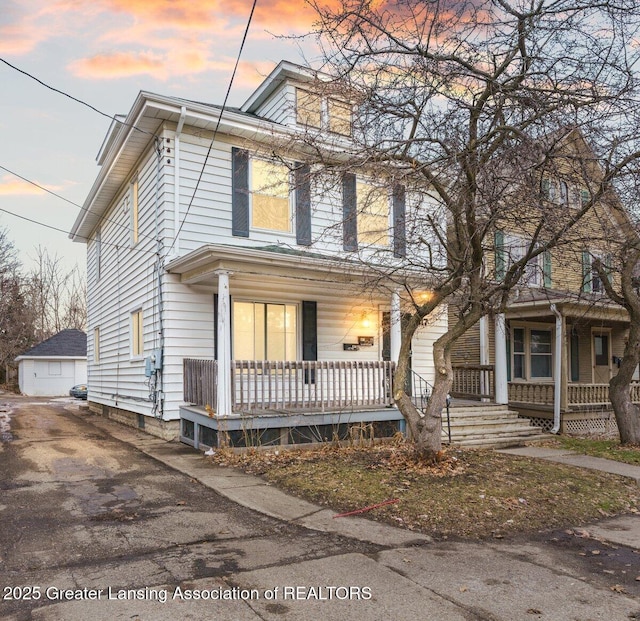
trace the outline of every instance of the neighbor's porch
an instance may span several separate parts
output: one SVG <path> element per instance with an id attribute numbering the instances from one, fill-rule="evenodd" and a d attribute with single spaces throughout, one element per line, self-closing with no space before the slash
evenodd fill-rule
<path id="1" fill-rule="evenodd" d="M 616 431 L 609 398 L 609 381 L 617 371 L 619 361 L 623 353 L 628 326 L 627 314 L 621 309 L 594 301 L 557 299 L 554 303 L 548 298 L 513 303 L 505 314 L 496 315 L 492 321 L 485 317 L 480 326 L 481 365 L 454 365 L 453 396 L 503 402 L 546 429 L 551 429 L 560 419 L 560 431 L 571 433 L 590 432 L 611 433 Z M 631 398 L 640 404 L 640 384 L 631 386 Z"/>

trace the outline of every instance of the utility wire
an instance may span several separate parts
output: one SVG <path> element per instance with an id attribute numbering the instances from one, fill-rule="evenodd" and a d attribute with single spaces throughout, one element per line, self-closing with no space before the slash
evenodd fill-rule
<path id="1" fill-rule="evenodd" d="M 129 230 L 129 226 L 105 217 L 61 195 L 56 193 L 37 183 L 13 171 L 2 165 L 0 165 L 0 169 L 1 169 L 33 186 L 58 198 L 74 206 L 87 213 L 94 214 L 100 218 L 99 225 L 103 222 L 109 222 L 114 225 Z M 155 240 L 155 236 L 145 234 L 140 232 L 140 236 Z"/>
<path id="2" fill-rule="evenodd" d="M 153 133 L 139 128 L 132 124 L 126 123 L 121 119 L 118 119 L 115 115 L 111 115 L 102 111 L 94 106 L 61 90 L 50 85 L 24 70 L 16 66 L 4 59 L 0 57 L 0 61 L 9 67 L 35 81 L 41 85 L 52 91 L 62 95 L 88 108 L 105 117 L 134 129 L 142 133 L 152 136 L 154 136 Z"/>
<path id="3" fill-rule="evenodd" d="M 65 230 L 45 223 L 7 210 L 3 208 L 0 208 L 0 212 L 2 212 L 15 217 L 40 226 L 56 231 L 70 235 L 70 231 Z M 133 247 L 130 249 L 134 251 L 156 255 L 155 251 L 154 251 Z M 117 244 L 109 242 L 101 241 L 101 244 L 105 246 L 111 246 L 119 249 L 121 246 Z M 76 236 L 86 241 L 90 241 L 91 238 L 80 235 Z"/>
<path id="4" fill-rule="evenodd" d="M 184 216 L 167 252 L 169 254 L 173 248 L 189 214 L 201 181 L 214 143 L 216 138 L 223 114 L 226 108 L 227 103 L 243 50 L 257 2 L 257 0 L 253 0 L 253 2 L 236 60 L 226 93 L 218 118 L 210 144 L 201 169 L 188 206 Z"/>

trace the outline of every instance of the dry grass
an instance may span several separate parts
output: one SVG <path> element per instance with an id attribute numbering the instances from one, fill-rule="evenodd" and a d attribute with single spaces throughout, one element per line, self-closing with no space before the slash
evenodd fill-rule
<path id="1" fill-rule="evenodd" d="M 311 501 L 328 506 L 338 512 L 346 512 L 397 499 L 398 502 L 363 513 L 366 517 L 428 534 L 437 539 L 501 537 L 559 527 L 575 526 L 600 518 L 626 512 L 639 512 L 640 490 L 633 481 L 615 476 L 532 459 L 506 455 L 487 450 L 449 450 L 435 467 L 417 463 L 406 445 L 384 445 L 365 448 L 342 448 L 328 447 L 313 451 L 253 452 L 239 454 L 222 450 L 212 458 L 216 463 L 239 468 L 265 477 L 275 485 Z"/>

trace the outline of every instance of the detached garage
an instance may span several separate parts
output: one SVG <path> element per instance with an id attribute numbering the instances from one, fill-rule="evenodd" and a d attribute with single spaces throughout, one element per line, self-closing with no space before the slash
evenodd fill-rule
<path id="1" fill-rule="evenodd" d="M 71 387 L 77 384 L 87 383 L 87 337 L 84 331 L 73 329 L 66 329 L 35 346 L 15 359 L 18 364 L 19 386 L 21 393 L 30 396 L 67 396 Z"/>

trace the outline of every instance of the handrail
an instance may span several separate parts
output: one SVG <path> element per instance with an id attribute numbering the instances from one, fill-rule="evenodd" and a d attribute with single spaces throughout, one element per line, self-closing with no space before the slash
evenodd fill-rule
<path id="1" fill-rule="evenodd" d="M 427 380 L 412 369 L 409 369 L 407 385 L 407 393 L 416 407 L 423 413 L 433 392 L 433 386 Z M 447 395 L 446 408 L 446 418 L 448 441 L 451 445 L 450 403 L 450 397 Z"/>

